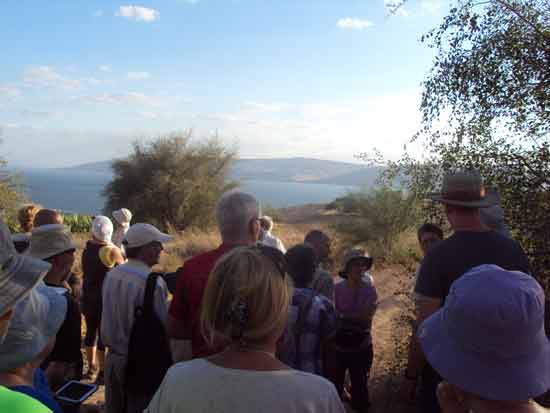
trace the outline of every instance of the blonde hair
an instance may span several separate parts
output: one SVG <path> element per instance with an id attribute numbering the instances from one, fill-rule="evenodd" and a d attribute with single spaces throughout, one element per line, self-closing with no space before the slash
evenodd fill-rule
<path id="1" fill-rule="evenodd" d="M 21 228 L 23 232 L 28 232 L 32 231 L 34 218 L 37 213 L 39 209 L 35 204 L 29 204 L 24 206 L 18 210 L 18 220 Z"/>
<path id="2" fill-rule="evenodd" d="M 238 341 L 242 344 L 255 343 L 261 343 L 278 331 L 282 332 L 286 324 L 292 292 L 287 275 L 283 278 L 272 259 L 253 247 L 241 247 L 235 249 L 220 259 L 217 263 L 209 277 L 201 307 L 200 326 L 202 334 L 207 344 L 212 347 L 232 341 Z M 234 313 L 242 309 L 243 303 L 246 309 L 246 323 L 240 323 Z"/>

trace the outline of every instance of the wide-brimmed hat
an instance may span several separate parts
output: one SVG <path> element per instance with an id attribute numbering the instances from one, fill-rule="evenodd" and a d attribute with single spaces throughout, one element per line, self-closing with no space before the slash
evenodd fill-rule
<path id="1" fill-rule="evenodd" d="M 112 215 L 119 224 L 129 224 L 132 218 L 132 214 L 131 211 L 125 208 L 120 208 L 122 209 L 115 210 Z"/>
<path id="2" fill-rule="evenodd" d="M 50 268 L 49 264 L 43 261 L 26 256 L 20 255 L 15 250 L 9 230 L 5 224 L 0 219 L 0 315 L 14 307 L 16 303 L 22 299 L 34 287 L 42 280 Z"/>
<path id="3" fill-rule="evenodd" d="M 486 399 L 503 401 L 526 400 L 544 393 L 550 388 L 550 343 L 544 331 L 545 296 L 541 287 L 534 278 L 521 272 L 507 271 L 495 265 L 483 265 L 471 269 L 452 284 L 443 308 L 424 321 L 419 328 L 418 337 L 424 353 L 431 366 L 447 381 L 461 389 Z"/>
<path id="4" fill-rule="evenodd" d="M 343 278 L 347 278 L 347 273 L 349 269 L 349 265 L 354 261 L 360 260 L 364 262 L 366 267 L 367 272 L 372 266 L 373 262 L 373 258 L 369 256 L 365 250 L 359 248 L 355 248 L 348 251 L 344 256 L 342 260 L 340 275 Z"/>
<path id="5" fill-rule="evenodd" d="M 172 240 L 173 238 L 171 235 L 161 232 L 153 225 L 145 223 L 138 223 L 131 226 L 130 227 L 125 235 L 123 242 L 126 248 L 135 248 L 143 246 L 155 241 L 160 243 L 164 243 Z"/>
<path id="6" fill-rule="evenodd" d="M 496 203 L 496 199 L 492 196 L 488 195 L 486 191 L 480 174 L 476 171 L 458 171 L 449 173 L 444 176 L 441 193 L 430 194 L 429 198 L 435 201 L 450 205 L 459 206 L 470 208 L 483 208 L 488 207 Z"/>
<path id="7" fill-rule="evenodd" d="M 57 333 L 65 319 L 67 308 L 67 298 L 42 282 L 31 290 L 28 296 L 17 304 L 5 338 L 0 347 L 0 371 L 6 371 L 14 369 L 33 360 L 41 353 L 48 343 Z"/>
<path id="8" fill-rule="evenodd" d="M 28 255 L 35 258 L 42 259 L 46 259 L 62 253 L 76 249 L 76 245 L 72 242 L 72 238 L 70 228 L 61 224 L 48 224 L 33 229 L 31 234 L 30 245 L 28 252 Z"/>

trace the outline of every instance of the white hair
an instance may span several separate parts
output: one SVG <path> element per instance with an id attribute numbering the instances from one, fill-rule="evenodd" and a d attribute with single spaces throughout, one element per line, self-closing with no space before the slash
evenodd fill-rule
<path id="1" fill-rule="evenodd" d="M 234 190 L 223 194 L 218 203 L 216 209 L 216 217 L 219 230 L 223 241 L 226 242 L 239 242 L 249 239 L 249 225 L 252 219 L 260 219 L 261 213 L 260 203 L 250 194 Z"/>
<path id="2" fill-rule="evenodd" d="M 274 225 L 273 219 L 269 216 L 266 215 L 262 216 L 260 220 L 262 225 L 262 228 L 268 232 L 272 230 Z"/>

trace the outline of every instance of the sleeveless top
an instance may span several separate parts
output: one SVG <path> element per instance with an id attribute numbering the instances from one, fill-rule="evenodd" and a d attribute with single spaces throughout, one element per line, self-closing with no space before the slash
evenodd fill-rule
<path id="1" fill-rule="evenodd" d="M 114 267 L 114 262 L 110 262 L 109 255 L 112 245 L 103 245 L 88 241 L 82 255 L 83 284 L 82 289 L 83 294 L 82 299 L 83 303 L 100 303 L 102 299 L 102 292 L 103 282 L 107 273 Z"/>

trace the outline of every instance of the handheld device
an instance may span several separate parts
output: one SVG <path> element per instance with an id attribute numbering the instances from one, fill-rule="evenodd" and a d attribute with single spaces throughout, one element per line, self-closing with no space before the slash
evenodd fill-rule
<path id="1" fill-rule="evenodd" d="M 55 394 L 56 398 L 70 403 L 79 404 L 83 402 L 91 396 L 98 388 L 98 386 L 94 384 L 89 384 L 80 382 L 75 380 L 71 380 L 61 387 Z"/>

